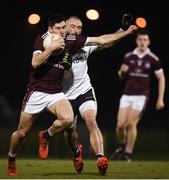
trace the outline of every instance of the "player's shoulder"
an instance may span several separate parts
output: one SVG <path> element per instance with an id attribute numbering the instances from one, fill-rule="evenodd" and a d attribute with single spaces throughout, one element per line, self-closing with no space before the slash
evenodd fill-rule
<path id="1" fill-rule="evenodd" d="M 83 50 L 88 53 L 90 53 L 96 50 L 97 48 L 97 46 L 83 46 L 82 49 Z"/>
<path id="2" fill-rule="evenodd" d="M 124 58 L 128 58 L 133 55 L 133 51 L 129 51 L 131 52 L 127 52 L 124 56 Z"/>
<path id="3" fill-rule="evenodd" d="M 50 34 L 47 32 L 39 34 L 36 36 L 36 40 L 39 39 L 43 40 Z"/>
<path id="4" fill-rule="evenodd" d="M 153 59 L 151 60 L 159 61 L 159 57 L 150 50 L 148 53 L 148 55 Z"/>

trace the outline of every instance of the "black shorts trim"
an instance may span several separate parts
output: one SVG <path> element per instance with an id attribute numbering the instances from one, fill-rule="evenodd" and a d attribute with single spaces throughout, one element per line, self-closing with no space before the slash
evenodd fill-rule
<path id="1" fill-rule="evenodd" d="M 93 93 L 93 89 L 90 89 L 90 90 L 86 92 L 86 93 L 79 96 L 77 98 L 73 100 L 69 100 L 72 106 L 74 113 L 74 115 L 77 115 L 79 112 L 79 108 L 84 102 L 92 100 L 93 101 L 97 101 L 95 99 L 95 95 Z"/>

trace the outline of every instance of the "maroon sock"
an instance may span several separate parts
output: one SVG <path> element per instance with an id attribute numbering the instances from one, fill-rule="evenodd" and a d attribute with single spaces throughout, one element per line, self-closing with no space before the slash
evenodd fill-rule
<path id="1" fill-rule="evenodd" d="M 45 138 L 45 139 L 49 141 L 51 138 L 51 137 L 48 132 L 48 130 L 46 130 L 43 134 Z"/>
<path id="2" fill-rule="evenodd" d="M 8 161 L 13 162 L 11 161 L 15 161 L 16 157 L 12 157 L 8 155 Z"/>

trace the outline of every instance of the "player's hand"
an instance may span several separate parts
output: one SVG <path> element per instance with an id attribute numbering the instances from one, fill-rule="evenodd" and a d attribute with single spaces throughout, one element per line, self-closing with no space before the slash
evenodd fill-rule
<path id="1" fill-rule="evenodd" d="M 125 64 L 122 64 L 120 70 L 122 73 L 127 73 L 129 69 L 129 66 Z"/>
<path id="2" fill-rule="evenodd" d="M 61 37 L 57 39 L 53 39 L 55 38 L 52 36 L 50 48 L 52 48 L 54 50 L 58 49 L 59 50 L 66 48 L 65 47 L 65 40 Z"/>
<path id="3" fill-rule="evenodd" d="M 128 32 L 129 34 L 134 32 L 138 30 L 138 27 L 134 25 L 130 25 L 128 29 L 126 30 L 127 34 Z"/>
<path id="4" fill-rule="evenodd" d="M 129 70 L 129 66 L 125 64 L 122 64 L 120 70 L 118 72 L 118 77 L 119 75 L 120 79 L 124 79 L 125 75 L 128 71 Z"/>
<path id="5" fill-rule="evenodd" d="M 127 30 L 132 23 L 133 22 L 133 18 L 132 14 L 128 13 L 129 14 L 124 14 L 122 18 L 121 24 L 121 28 L 125 31 Z"/>
<path id="6" fill-rule="evenodd" d="M 70 53 L 66 52 L 65 53 L 65 54 L 63 58 L 59 64 L 61 64 L 64 68 L 66 70 L 70 70 L 72 65 L 72 57 Z"/>
<path id="7" fill-rule="evenodd" d="M 163 109 L 165 105 L 164 106 L 164 101 L 162 100 L 158 100 L 156 104 L 156 109 L 159 110 Z"/>

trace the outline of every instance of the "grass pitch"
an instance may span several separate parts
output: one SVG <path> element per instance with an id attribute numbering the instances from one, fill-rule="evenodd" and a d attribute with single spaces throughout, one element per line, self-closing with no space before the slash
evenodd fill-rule
<path id="1" fill-rule="evenodd" d="M 98 176 L 98 170 L 96 166 L 96 162 L 93 160 L 84 160 L 84 168 L 82 173 L 76 173 L 71 160 L 50 160 L 28 159 L 18 159 L 17 164 L 19 172 L 19 176 L 15 177 L 9 177 L 7 174 L 7 161 L 4 159 L 0 159 L 0 179 L 5 179 L 9 178 L 14 179 L 14 178 L 19 179 L 19 178 L 24 179 L 95 179 L 99 178 L 104 179 L 108 178 L 109 179 L 128 179 L 132 178 L 137 179 L 153 179 L 157 178 L 162 179 L 169 179 L 169 161 L 134 161 L 129 163 L 127 162 L 120 162 L 110 161 L 108 170 L 106 176 Z"/>

